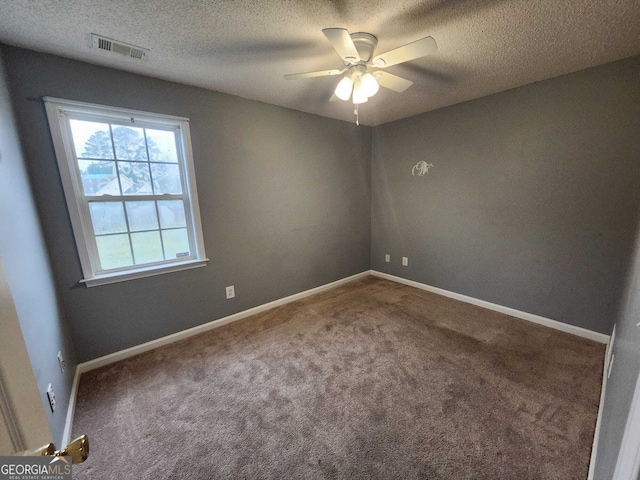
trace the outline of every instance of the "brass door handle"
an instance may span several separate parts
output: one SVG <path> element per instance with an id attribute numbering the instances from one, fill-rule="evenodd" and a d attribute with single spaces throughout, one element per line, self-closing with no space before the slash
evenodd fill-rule
<path id="1" fill-rule="evenodd" d="M 82 435 L 74 440 L 63 449 L 59 450 L 55 450 L 55 445 L 52 443 L 41 447 L 35 450 L 23 453 L 27 456 L 71 456 L 72 462 L 74 464 L 82 463 L 88 458 L 89 452 L 89 440 L 87 435 Z"/>

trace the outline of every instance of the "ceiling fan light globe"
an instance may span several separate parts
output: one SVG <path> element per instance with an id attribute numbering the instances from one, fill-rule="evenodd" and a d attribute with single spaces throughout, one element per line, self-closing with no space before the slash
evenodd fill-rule
<path id="1" fill-rule="evenodd" d="M 359 104 L 364 103 L 368 101 L 368 97 L 367 96 L 362 88 L 354 88 L 353 95 L 353 103 L 355 104 Z"/>
<path id="2" fill-rule="evenodd" d="M 349 77 L 345 76 L 337 85 L 335 90 L 335 94 L 340 100 L 346 101 L 350 98 L 353 87 L 353 80 Z"/>
<path id="3" fill-rule="evenodd" d="M 364 93 L 367 97 L 372 97 L 377 93 L 379 89 L 379 84 L 371 73 L 366 73 L 361 80 L 361 88 Z"/>

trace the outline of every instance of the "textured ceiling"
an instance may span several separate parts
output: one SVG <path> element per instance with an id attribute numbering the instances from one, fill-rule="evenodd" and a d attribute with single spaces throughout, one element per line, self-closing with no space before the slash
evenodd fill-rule
<path id="1" fill-rule="evenodd" d="M 386 70 L 414 81 L 414 85 L 401 94 L 383 89 L 360 108 L 360 122 L 372 126 L 640 53 L 640 2 L 634 0 L 402 0 L 391 2 L 387 0 L 222 0 L 218 1 L 132 0 L 0 0 L 0 42 L 210 89 L 333 118 L 354 121 L 352 103 L 328 101 L 338 81 L 337 76 L 286 81 L 285 74 L 343 67 L 341 60 L 322 33 L 323 28 L 336 27 L 372 33 L 379 38 L 377 54 L 430 35 L 439 45 L 438 53 Z M 90 48 L 91 32 L 150 49 L 148 61 L 142 62 Z"/>

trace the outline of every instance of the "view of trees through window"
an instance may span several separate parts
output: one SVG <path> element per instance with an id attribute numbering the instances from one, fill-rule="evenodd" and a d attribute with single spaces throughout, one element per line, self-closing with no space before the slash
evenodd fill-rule
<path id="1" fill-rule="evenodd" d="M 71 124 L 79 167 L 86 195 L 121 195 L 178 194 L 182 192 L 176 145 L 175 135 L 173 131 L 124 126 L 78 120 L 71 120 Z"/>
<path id="2" fill-rule="evenodd" d="M 70 122 L 79 170 L 85 195 L 89 199 L 90 214 L 102 269 L 106 270 L 179 258 L 190 255 L 189 242 L 182 191 L 182 184 L 176 144 L 176 135 L 173 131 L 72 119 Z M 131 196 L 146 196 L 138 201 L 126 197 Z"/>

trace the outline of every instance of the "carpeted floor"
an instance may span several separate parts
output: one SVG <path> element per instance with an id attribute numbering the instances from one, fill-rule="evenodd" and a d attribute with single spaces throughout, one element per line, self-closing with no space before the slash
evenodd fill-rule
<path id="1" fill-rule="evenodd" d="M 90 435 L 91 455 L 84 464 L 74 466 L 74 479 L 560 479 L 586 479 L 600 392 L 604 345 L 379 278 L 369 277 L 85 374 L 81 378 L 73 431 Z"/>

